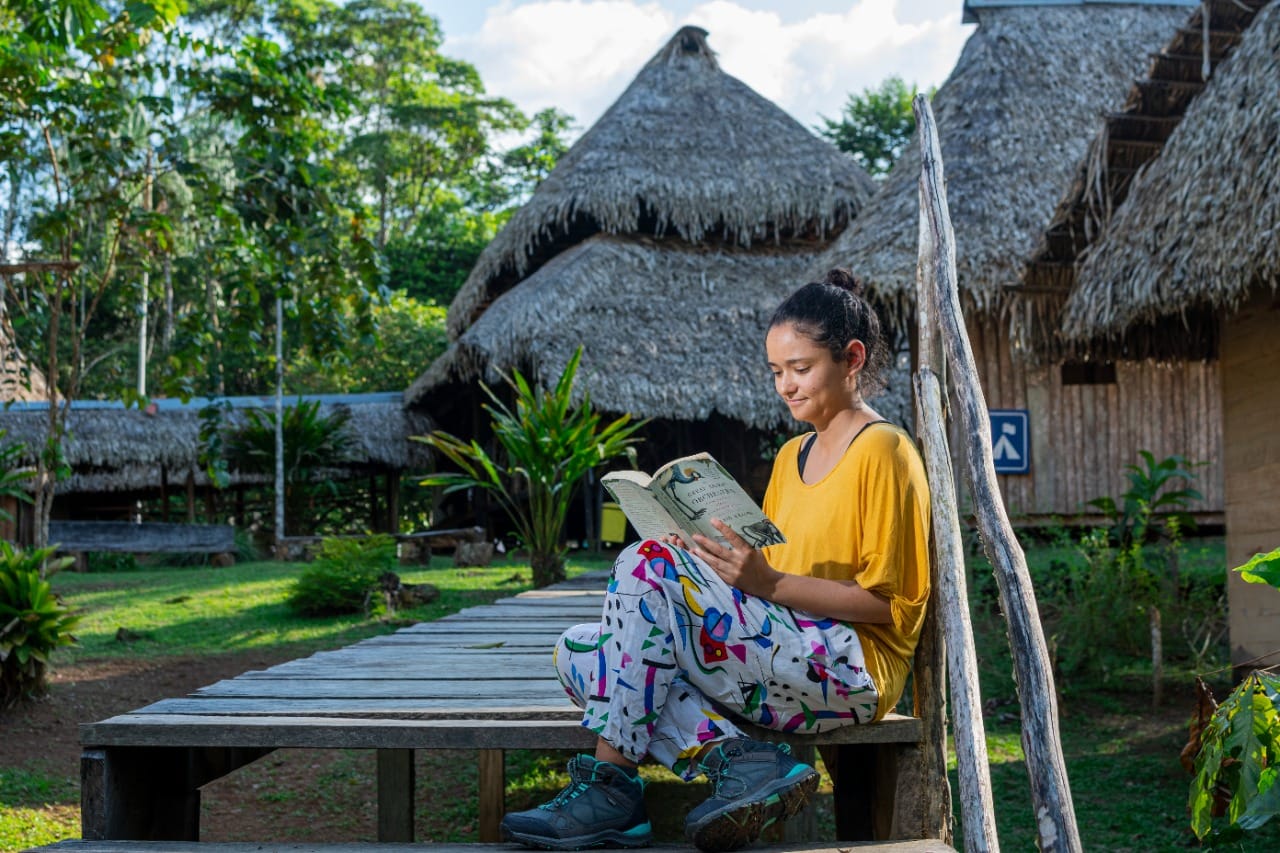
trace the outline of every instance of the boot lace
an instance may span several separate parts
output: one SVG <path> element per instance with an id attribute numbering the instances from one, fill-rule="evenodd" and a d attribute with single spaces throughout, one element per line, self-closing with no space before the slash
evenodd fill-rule
<path id="1" fill-rule="evenodd" d="M 735 743 L 726 750 L 723 744 L 717 745 L 714 751 L 719 756 L 719 761 L 712 763 L 701 763 L 701 768 L 713 786 L 713 796 L 720 797 L 723 783 L 733 777 L 730 775 L 732 758 L 744 755 L 746 751 L 741 744 Z M 776 749 L 784 755 L 791 755 L 791 749 L 788 743 L 780 743 L 775 745 Z"/>
<path id="2" fill-rule="evenodd" d="M 546 810 L 553 810 L 561 807 L 585 793 L 597 779 L 596 768 L 592 767 L 588 770 L 575 758 L 569 762 L 569 769 L 572 781 L 550 801 L 539 805 L 538 808 Z"/>

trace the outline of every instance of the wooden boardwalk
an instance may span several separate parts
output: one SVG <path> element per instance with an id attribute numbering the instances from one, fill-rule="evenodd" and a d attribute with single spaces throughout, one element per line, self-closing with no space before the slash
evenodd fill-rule
<path id="1" fill-rule="evenodd" d="M 82 726 L 82 834 L 86 840 L 197 840 L 199 836 L 199 787 L 279 748 L 361 748 L 377 750 L 378 842 L 412 842 L 415 792 L 413 749 L 479 749 L 480 841 L 497 841 L 504 794 L 503 749 L 591 749 L 595 741 L 556 678 L 549 654 L 558 635 L 571 625 L 599 620 L 605 575 L 596 572 L 550 588 L 528 592 L 437 620 L 212 684 L 184 697 L 163 700 L 129 713 Z M 769 736 L 801 743 L 916 744 L 921 737 L 919 719 L 895 717 L 872 726 L 849 727 L 819 736 Z"/>

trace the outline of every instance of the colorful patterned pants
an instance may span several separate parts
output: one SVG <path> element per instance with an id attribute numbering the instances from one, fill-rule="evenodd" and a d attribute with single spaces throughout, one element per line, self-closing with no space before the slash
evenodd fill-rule
<path id="1" fill-rule="evenodd" d="M 707 743 L 742 735 L 732 720 L 736 717 L 780 731 L 815 732 L 873 720 L 879 695 L 865 668 L 859 637 L 849 624 L 800 612 L 745 594 L 725 583 L 711 568 L 683 550 L 652 540 L 625 548 L 614 564 L 600 623 L 574 626 L 561 637 L 554 652 L 558 676 L 572 700 L 585 710 L 583 723 L 631 760 L 638 761 L 648 754 L 687 780 L 698 776 L 696 753 Z"/>

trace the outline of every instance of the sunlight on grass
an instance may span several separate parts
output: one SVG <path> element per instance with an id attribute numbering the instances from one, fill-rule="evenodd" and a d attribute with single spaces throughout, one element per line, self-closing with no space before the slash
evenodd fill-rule
<path id="1" fill-rule="evenodd" d="M 80 834 L 80 816 L 78 787 L 74 779 L 50 777 L 42 773 L 20 768 L 0 768 L 0 851 L 15 851 L 43 845 L 70 838 L 78 838 Z"/>
<path id="2" fill-rule="evenodd" d="M 402 623 L 429 620 L 530 589 L 530 571 L 525 563 L 513 560 L 485 568 L 405 567 L 399 572 L 405 583 L 431 583 L 441 590 L 440 598 L 428 606 L 400 612 L 392 624 L 358 614 L 319 618 L 296 615 L 286 604 L 290 589 L 304 565 L 272 562 L 247 563 L 228 568 L 174 568 L 115 573 L 60 573 L 53 578 L 53 589 L 84 616 L 78 631 L 79 645 L 58 652 L 54 663 L 69 663 L 98 658 L 124 657 L 143 658 L 287 647 L 303 650 L 336 647 L 400 627 Z M 570 561 L 570 576 L 610 565 L 606 557 Z"/>

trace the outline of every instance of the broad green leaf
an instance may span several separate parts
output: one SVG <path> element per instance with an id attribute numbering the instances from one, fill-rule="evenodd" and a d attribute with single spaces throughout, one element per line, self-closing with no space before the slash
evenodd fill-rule
<path id="1" fill-rule="evenodd" d="M 1268 553 L 1256 555 L 1245 564 L 1236 569 L 1245 581 L 1252 583 L 1265 583 L 1280 590 L 1280 547 Z"/>

